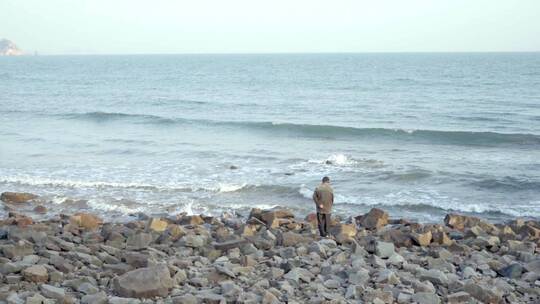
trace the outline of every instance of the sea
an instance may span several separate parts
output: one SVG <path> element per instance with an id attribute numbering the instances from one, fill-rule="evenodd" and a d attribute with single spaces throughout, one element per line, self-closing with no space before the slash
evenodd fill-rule
<path id="1" fill-rule="evenodd" d="M 311 195 L 323 176 L 329 176 L 335 191 L 334 214 L 346 218 L 362 214 L 375 207 L 388 211 L 391 217 L 401 217 L 422 222 L 441 221 L 447 213 L 461 213 L 500 222 L 517 217 L 540 219 L 540 53 L 362 53 L 358 54 L 251 54 L 41 56 L 0 57 L 0 191 L 23 191 L 40 195 L 50 215 L 59 213 L 94 212 L 109 220 L 128 220 L 142 213 L 159 216 L 181 213 L 219 215 L 224 212 L 244 216 L 253 208 L 288 207 L 302 217 L 315 210 Z M 2 207 L 0 217 L 8 215 Z"/>

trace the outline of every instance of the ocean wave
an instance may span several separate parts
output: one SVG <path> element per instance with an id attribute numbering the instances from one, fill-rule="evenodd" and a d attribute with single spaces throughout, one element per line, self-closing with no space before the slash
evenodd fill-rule
<path id="1" fill-rule="evenodd" d="M 191 192 L 203 191 L 204 192 L 217 192 L 221 193 L 236 192 L 245 189 L 253 189 L 259 187 L 258 185 L 250 185 L 246 183 L 237 184 L 227 183 L 218 183 L 215 185 L 190 185 L 184 184 L 162 185 L 158 185 L 146 183 L 131 182 L 125 183 L 117 182 L 95 181 L 70 180 L 64 179 L 56 179 L 37 177 L 6 177 L 0 178 L 0 183 L 6 183 L 31 186 L 63 187 L 66 188 L 85 188 L 98 189 L 111 188 L 128 189 L 152 191 L 168 191 Z"/>
<path id="2" fill-rule="evenodd" d="M 172 124 L 181 122 L 185 122 L 185 120 L 179 119 L 173 119 L 155 115 L 145 114 L 129 113 L 115 112 L 111 112 L 93 111 L 95 112 L 73 113 L 62 114 L 57 115 L 64 119 L 83 120 L 98 122 L 110 122 L 120 120 L 130 120 L 144 122 L 148 123 L 163 124 Z"/>
<path id="3" fill-rule="evenodd" d="M 308 137 L 325 138 L 348 138 L 352 137 L 370 139 L 368 138 L 427 142 L 439 144 L 485 146 L 491 146 L 503 144 L 521 146 L 540 146 L 540 135 L 525 133 L 502 133 L 487 131 L 455 131 L 389 128 L 363 128 L 347 126 L 302 124 L 282 122 L 254 121 L 227 121 L 198 119 L 170 118 L 146 114 L 135 114 L 111 112 L 89 112 L 87 113 L 80 113 L 62 114 L 61 116 L 68 119 L 80 119 L 101 122 L 120 120 L 130 120 L 141 123 L 154 124 L 200 124 L 198 125 L 237 127 L 246 130 L 254 130 Z"/>
<path id="4" fill-rule="evenodd" d="M 501 178 L 489 178 L 476 181 L 470 183 L 474 186 L 485 189 L 505 191 L 505 192 L 510 191 L 536 190 L 540 189 L 540 181 L 533 180 L 526 178 L 520 178 L 509 176 Z"/>
<path id="5" fill-rule="evenodd" d="M 523 205 L 514 204 L 512 205 L 499 205 L 483 203 L 466 203 L 440 195 L 434 191 L 418 191 L 418 193 L 414 193 L 410 191 L 400 191 L 395 193 L 389 193 L 386 197 L 380 198 L 350 196 L 339 194 L 335 194 L 335 201 L 336 207 L 340 205 L 349 205 L 372 207 L 380 207 L 384 208 L 397 207 L 404 210 L 420 212 L 428 212 L 431 210 L 437 210 L 445 212 L 459 212 L 485 214 L 499 214 L 516 217 L 540 217 L 540 208 L 531 208 L 531 206 L 537 206 L 534 201 Z M 303 197 L 310 200 L 312 199 L 313 189 L 307 188 L 304 184 L 299 188 L 298 193 Z"/>

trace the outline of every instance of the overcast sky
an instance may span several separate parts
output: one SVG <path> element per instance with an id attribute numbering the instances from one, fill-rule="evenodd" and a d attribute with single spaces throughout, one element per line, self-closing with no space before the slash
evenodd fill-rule
<path id="1" fill-rule="evenodd" d="M 11 39 L 27 52 L 37 51 L 44 54 L 58 54 L 205 53 L 337 52 L 500 51 L 540 51 L 540 0 L 338 0 L 328 1 L 306 0 L 273 0 L 269 1 L 247 0 L 195 0 L 189 1 L 167 0 L 0 0 L 0 37 Z"/>

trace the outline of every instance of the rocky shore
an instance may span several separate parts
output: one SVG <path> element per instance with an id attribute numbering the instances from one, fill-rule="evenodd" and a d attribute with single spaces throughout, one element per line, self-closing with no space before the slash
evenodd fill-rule
<path id="1" fill-rule="evenodd" d="M 98 216 L 88 213 L 60 214 L 41 221 L 34 221 L 30 215 L 17 211 L 19 207 L 35 204 L 37 196 L 23 193 L 2 193 L 3 206 L 10 211 L 8 217 L 0 219 L 0 303 L 18 304 L 63 303 L 261 303 L 540 303 L 540 222 L 518 219 L 502 224 L 495 224 L 473 217 L 449 213 L 441 224 L 420 224 L 401 219 L 392 219 L 384 210 L 372 209 L 369 213 L 346 219 L 334 218 L 331 227 L 332 238 L 321 238 L 317 236 L 316 219 L 313 214 L 301 219 L 285 208 L 268 210 L 253 209 L 247 218 L 226 214 L 217 217 L 177 214 L 162 218 L 154 218 L 139 213 L 138 219 L 128 223 L 104 223 Z M 34 212 L 47 213 L 46 206 L 35 205 Z"/>

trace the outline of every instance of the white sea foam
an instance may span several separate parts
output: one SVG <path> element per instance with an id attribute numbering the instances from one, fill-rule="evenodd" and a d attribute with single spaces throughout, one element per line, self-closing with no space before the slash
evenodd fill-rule
<path id="1" fill-rule="evenodd" d="M 330 165 L 341 166 L 349 166 L 357 164 L 357 161 L 348 157 L 347 155 L 341 153 L 337 153 L 331 155 L 325 159 L 312 159 L 308 160 L 308 163 L 313 163 Z"/>
<path id="2" fill-rule="evenodd" d="M 230 192 L 234 192 L 242 189 L 248 185 L 246 183 L 240 184 L 228 184 L 220 183 L 217 188 L 217 192 L 223 192 L 221 193 Z"/>
<path id="3" fill-rule="evenodd" d="M 93 181 L 70 180 L 62 179 L 54 179 L 38 177 L 22 176 L 24 177 L 5 177 L 0 180 L 0 182 L 5 183 L 10 183 L 27 185 L 34 186 L 52 186 L 72 188 L 107 188 L 111 187 L 116 188 L 154 188 L 158 189 L 163 188 L 158 186 L 149 184 L 141 183 L 121 183 L 115 182 Z"/>

